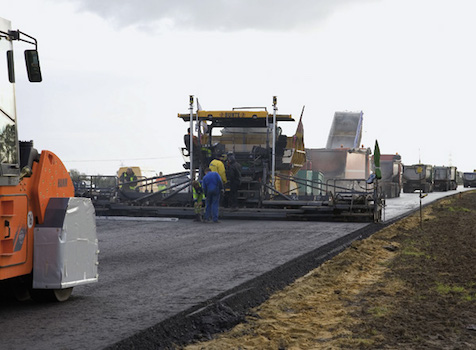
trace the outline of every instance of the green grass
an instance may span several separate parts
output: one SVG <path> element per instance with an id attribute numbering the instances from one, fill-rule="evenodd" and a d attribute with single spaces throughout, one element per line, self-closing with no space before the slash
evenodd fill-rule
<path id="1" fill-rule="evenodd" d="M 374 308 L 370 308 L 369 311 L 371 313 L 375 316 L 378 317 L 382 317 L 388 314 L 389 312 L 388 308 L 384 307 L 372 307 Z"/>
<path id="2" fill-rule="evenodd" d="M 467 208 L 459 207 L 455 207 L 452 206 L 448 207 L 448 209 L 450 212 L 462 211 L 465 212 L 471 212 L 471 210 Z"/>
<path id="3" fill-rule="evenodd" d="M 476 301 L 476 294 L 474 295 L 466 294 L 468 295 L 464 295 L 463 298 L 463 300 L 470 302 Z"/>
<path id="4" fill-rule="evenodd" d="M 441 294 L 447 294 L 451 292 L 458 293 L 463 293 L 466 291 L 464 287 L 456 286 L 452 286 L 438 283 L 436 289 L 437 292 Z"/>
<path id="5" fill-rule="evenodd" d="M 419 251 L 413 247 L 407 247 L 403 249 L 401 254 L 404 255 L 408 256 L 421 257 L 431 258 L 432 257 L 423 252 Z"/>
<path id="6" fill-rule="evenodd" d="M 469 302 L 476 301 L 476 293 L 475 295 L 471 295 L 470 293 L 465 287 L 461 286 L 453 286 L 445 284 L 439 283 L 437 283 L 436 290 L 439 294 L 446 295 L 451 293 L 454 294 L 460 294 L 462 299 Z M 470 285 L 473 284 L 471 281 Z"/>

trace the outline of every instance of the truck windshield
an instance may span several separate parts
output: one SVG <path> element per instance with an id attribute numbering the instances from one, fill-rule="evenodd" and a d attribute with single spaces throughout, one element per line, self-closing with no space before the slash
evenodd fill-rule
<path id="1" fill-rule="evenodd" d="M 2 166 L 3 173 L 8 172 L 6 167 L 5 169 L 2 165 L 14 165 L 18 164 L 18 152 L 17 141 L 16 120 L 15 99 L 14 84 L 10 83 L 8 76 L 7 53 L 8 50 L 12 50 L 12 42 L 4 35 L 0 33 L 0 162 Z M 6 33 L 11 27 L 10 22 L 4 19 L 0 18 L 0 31 Z"/>

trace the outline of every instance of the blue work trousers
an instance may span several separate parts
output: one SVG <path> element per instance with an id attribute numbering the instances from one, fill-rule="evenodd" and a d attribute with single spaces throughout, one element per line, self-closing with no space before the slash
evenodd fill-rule
<path id="1" fill-rule="evenodd" d="M 214 222 L 218 221 L 219 208 L 220 194 L 220 190 L 216 190 L 212 191 L 208 191 L 206 194 L 206 201 L 205 220 L 209 221 L 211 218 Z"/>

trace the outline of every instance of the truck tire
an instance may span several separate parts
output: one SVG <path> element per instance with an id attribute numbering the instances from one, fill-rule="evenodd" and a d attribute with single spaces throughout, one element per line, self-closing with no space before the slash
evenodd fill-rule
<path id="1" fill-rule="evenodd" d="M 62 302 L 68 300 L 72 293 L 73 287 L 69 288 L 61 289 L 33 289 L 30 291 L 31 297 L 34 301 L 39 302 Z"/>

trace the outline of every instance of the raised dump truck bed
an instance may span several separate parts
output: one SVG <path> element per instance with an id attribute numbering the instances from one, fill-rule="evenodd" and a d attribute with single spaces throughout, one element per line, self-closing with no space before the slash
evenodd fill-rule
<path id="1" fill-rule="evenodd" d="M 359 148 L 362 134 L 363 118 L 363 112 L 335 112 L 333 122 L 329 134 L 326 148 L 333 149 L 342 147 L 345 148 Z"/>

